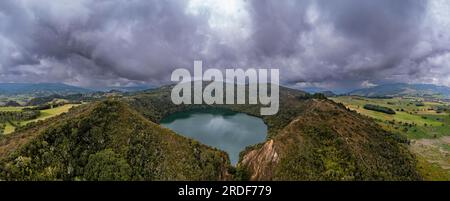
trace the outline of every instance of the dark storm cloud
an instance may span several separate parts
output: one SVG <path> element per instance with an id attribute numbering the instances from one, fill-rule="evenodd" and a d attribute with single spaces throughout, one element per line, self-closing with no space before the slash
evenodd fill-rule
<path id="1" fill-rule="evenodd" d="M 20 81 L 29 82 L 64 82 L 83 86 L 127 84 L 149 82 L 155 84 L 166 83 L 173 69 L 181 67 L 192 67 L 194 59 L 204 60 L 207 67 L 276 67 L 281 69 L 281 79 L 285 84 L 312 85 L 327 87 L 350 87 L 369 86 L 373 83 L 394 82 L 426 82 L 450 85 L 450 70 L 446 70 L 450 64 L 448 48 L 450 44 L 448 5 L 447 1 L 403 0 L 342 0 L 336 1 L 288 0 L 210 1 L 197 3 L 205 4 L 216 3 L 219 7 L 209 7 L 192 12 L 191 1 L 172 0 L 168 1 L 146 0 L 63 0 L 59 1 L 41 0 L 5 0 L 0 2 L 0 82 Z M 230 12 L 221 8 L 235 9 Z M 240 5 L 237 10 L 231 5 Z"/>
<path id="2" fill-rule="evenodd" d="M 368 44 L 371 47 L 383 50 L 403 41 L 417 38 L 416 32 L 422 21 L 426 7 L 426 1 L 420 0 L 404 0 L 394 1 L 388 0 L 366 1 L 351 0 L 329 1 L 320 0 L 318 3 L 324 17 L 332 22 L 335 26 L 338 32 Z"/>
<path id="3" fill-rule="evenodd" d="M 371 1 L 351 0 L 329 1 L 306 1 L 252 1 L 251 14 L 253 18 L 255 51 L 262 51 L 261 55 L 266 57 L 266 61 L 285 69 L 281 73 L 285 72 L 285 81 L 292 83 L 326 83 L 353 86 L 366 80 L 383 81 L 393 69 L 397 72 L 414 72 L 415 66 L 408 66 L 401 70 L 401 63 L 408 59 L 417 44 L 421 39 L 423 32 L 423 23 L 427 8 L 427 1 L 417 0 L 399 1 L 383 0 Z"/>
<path id="4" fill-rule="evenodd" d="M 131 81 L 158 81 L 163 78 L 167 78 L 171 68 L 190 65 L 189 61 L 199 57 L 197 53 L 202 47 L 202 41 L 206 41 L 199 30 L 207 31 L 204 18 L 185 14 L 186 1 L 122 1 L 118 0 L 88 1 L 68 1 L 57 3 L 53 1 L 7 1 L 0 2 L 2 23 L 1 33 L 5 42 L 11 45 L 10 50 L 16 53 L 18 58 L 13 59 L 10 52 L 2 62 L 3 74 L 7 80 L 9 75 L 4 75 L 5 67 L 7 72 L 15 72 L 19 68 L 23 73 L 22 77 L 30 76 L 35 81 L 50 81 L 54 78 L 58 81 L 66 81 L 81 85 L 114 84 L 122 78 Z M 45 77 L 34 77 L 45 71 L 49 74 Z M 10 79 L 15 79 L 18 74 L 13 74 Z"/>
<path id="5" fill-rule="evenodd" d="M 294 45 L 301 33 L 308 31 L 310 25 L 305 20 L 306 11 L 310 2 L 306 1 L 276 1 L 264 0 L 262 1 L 251 1 L 249 11 L 251 15 L 253 24 L 252 27 L 254 44 L 252 51 L 256 52 L 258 56 L 272 57 L 273 56 L 282 55 L 288 57 L 300 51 L 301 46 Z"/>

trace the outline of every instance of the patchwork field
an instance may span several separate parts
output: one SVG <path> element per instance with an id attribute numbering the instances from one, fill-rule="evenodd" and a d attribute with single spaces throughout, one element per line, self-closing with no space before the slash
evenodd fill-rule
<path id="1" fill-rule="evenodd" d="M 37 118 L 32 120 L 20 122 L 20 125 L 25 125 L 29 123 L 34 122 L 41 120 L 45 120 L 45 119 L 53 117 L 65 112 L 69 111 L 69 109 L 73 107 L 79 105 L 77 104 L 67 104 L 62 106 L 50 109 L 42 110 L 40 116 Z"/>
<path id="2" fill-rule="evenodd" d="M 4 130 L 4 134 L 8 134 L 14 132 L 15 129 L 16 128 L 9 123 L 6 123 L 5 126 Z"/>
<path id="3" fill-rule="evenodd" d="M 418 167 L 426 179 L 431 180 L 450 180 L 450 103 L 442 102 L 432 102 L 426 101 L 422 98 L 408 97 L 401 97 L 381 99 L 375 98 L 368 98 L 356 96 L 341 96 L 332 98 L 335 102 L 342 103 L 348 108 L 368 117 L 375 119 L 383 128 L 392 132 L 402 134 L 411 140 L 410 147 L 411 151 L 416 154 L 418 161 Z M 371 104 L 389 108 L 395 111 L 395 114 L 389 114 L 363 108 L 366 104 Z"/>
<path id="4" fill-rule="evenodd" d="M 443 180 L 450 181 L 450 137 L 446 136 L 441 138 L 435 139 L 429 139 L 413 140 L 411 143 L 411 150 L 416 154 L 419 163 L 418 168 L 421 172 L 425 179 L 434 180 Z"/>
<path id="5" fill-rule="evenodd" d="M 25 107 L 0 107 L 0 112 L 4 111 L 7 112 L 11 112 L 20 111 Z"/>
<path id="6" fill-rule="evenodd" d="M 388 130 L 395 132 L 399 132 L 406 135 L 410 139 L 435 138 L 446 136 L 450 136 L 450 116 L 448 110 L 442 110 L 442 108 L 446 109 L 449 108 L 448 103 L 426 102 L 419 98 L 403 98 L 381 99 L 368 98 L 352 96 L 343 96 L 341 97 L 331 98 L 336 102 L 344 104 L 348 108 L 357 112 L 375 119 L 384 127 Z M 376 111 L 364 109 L 365 104 L 372 104 L 390 108 L 394 110 L 396 114 L 388 114 Z M 424 106 L 417 106 L 420 102 Z M 437 108 L 441 108 L 440 112 Z"/>
<path id="7" fill-rule="evenodd" d="M 32 122 L 35 122 L 41 120 L 45 120 L 45 119 L 53 117 L 63 113 L 69 111 L 69 109 L 75 106 L 77 106 L 80 104 L 65 104 L 65 105 L 49 109 L 41 110 L 40 109 L 40 114 L 37 118 L 25 121 L 15 121 L 2 123 L 4 124 L 3 134 L 9 134 L 15 131 L 15 127 L 18 126 L 23 126 L 28 124 Z M 0 112 L 18 112 L 23 111 L 24 107 L 0 107 Z"/>

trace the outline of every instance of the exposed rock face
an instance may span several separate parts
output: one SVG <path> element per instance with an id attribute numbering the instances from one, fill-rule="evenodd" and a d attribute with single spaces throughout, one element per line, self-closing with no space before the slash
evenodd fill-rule
<path id="1" fill-rule="evenodd" d="M 156 124 L 166 115 L 177 111 L 217 106 L 197 105 L 174 105 L 170 100 L 170 87 L 163 87 L 157 90 L 152 90 L 121 98 L 126 104 L 117 101 L 89 104 L 75 108 L 66 114 L 39 123 L 0 140 L 0 179 L 15 180 L 47 180 L 102 179 L 96 177 L 98 170 L 105 170 L 105 175 L 111 174 L 111 179 L 136 180 L 228 180 L 235 176 L 236 179 L 246 179 L 249 173 L 251 180 L 420 180 L 414 159 L 404 144 L 406 140 L 385 131 L 372 120 L 346 109 L 343 105 L 337 104 L 320 96 L 310 96 L 303 92 L 280 87 L 280 112 L 276 115 L 262 117 L 269 127 L 268 140 L 264 143 L 248 149 L 241 155 L 241 161 L 236 175 L 230 175 L 228 171 L 230 163 L 226 153 L 183 137 Z M 220 107 L 259 116 L 261 105 L 221 105 Z M 95 171 L 87 172 L 86 164 Z M 122 170 L 120 175 L 115 174 L 115 169 Z"/>
<path id="2" fill-rule="evenodd" d="M 405 146 L 406 139 L 400 137 L 387 132 L 378 126 L 373 120 L 347 110 L 345 106 L 336 103 L 321 96 L 312 96 L 300 91 L 280 87 L 280 111 L 275 115 L 261 117 L 269 127 L 268 142 L 249 148 L 241 154 L 241 161 L 238 165 L 239 173 L 245 180 L 250 174 L 250 179 L 255 180 L 419 180 L 420 178 L 415 168 L 415 160 Z M 164 116 L 173 112 L 202 107 L 212 107 L 204 105 L 176 105 L 170 104 L 170 87 L 139 94 L 127 99 L 134 108 L 147 118 L 157 123 Z M 218 106 L 236 111 L 258 116 L 260 112 L 261 105 L 237 104 L 239 105 L 224 105 Z"/>
<path id="3" fill-rule="evenodd" d="M 263 180 L 266 178 L 271 178 L 272 176 L 273 167 L 277 164 L 279 160 L 278 155 L 275 149 L 273 140 L 269 140 L 259 149 L 252 150 L 245 155 L 242 160 L 241 165 L 249 167 L 249 168 L 252 173 L 250 180 Z"/>

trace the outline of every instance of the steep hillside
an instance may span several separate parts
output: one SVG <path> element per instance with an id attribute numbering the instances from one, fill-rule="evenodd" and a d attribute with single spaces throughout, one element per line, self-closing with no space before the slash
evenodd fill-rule
<path id="1" fill-rule="evenodd" d="M 229 169 L 229 160 L 224 152 L 205 146 L 176 134 L 152 122 L 158 123 L 165 116 L 174 112 L 196 108 L 219 107 L 258 116 L 262 105 L 173 105 L 170 99 L 171 86 L 157 88 L 121 98 L 124 103 L 116 101 L 107 101 L 80 106 L 61 116 L 39 123 L 0 140 L 0 179 L 15 180 L 110 180 L 212 180 L 231 179 L 272 180 L 421 180 L 416 170 L 416 161 L 406 148 L 407 140 L 385 131 L 370 119 L 348 110 L 342 105 L 326 99 L 323 95 L 310 95 L 303 92 L 286 88 L 280 88 L 280 109 L 278 115 L 260 116 L 268 126 L 269 132 L 266 142 L 249 147 L 241 153 L 239 167 Z"/>
<path id="2" fill-rule="evenodd" d="M 211 105 L 202 104 L 198 105 L 193 104 L 187 105 L 182 104 L 178 105 L 173 104 L 171 100 L 171 86 L 166 86 L 161 88 L 151 90 L 127 97 L 123 97 L 129 104 L 133 108 L 147 118 L 156 123 L 158 123 L 164 117 L 172 113 L 186 110 L 215 107 L 229 109 L 237 112 L 241 112 L 262 118 L 269 128 L 269 137 L 277 132 L 285 126 L 297 116 L 301 114 L 308 106 L 304 100 L 312 98 L 312 96 L 304 92 L 284 87 L 280 87 L 279 96 L 280 94 L 280 112 L 275 115 L 269 116 L 260 116 L 260 108 L 264 106 L 257 104 L 251 104 Z"/>
<path id="3" fill-rule="evenodd" d="M 312 96 L 303 92 L 281 87 L 280 92 L 280 109 L 278 114 L 271 116 L 261 116 L 269 128 L 268 140 L 264 143 L 249 147 L 241 153 L 240 162 L 237 169 L 239 178 L 257 180 L 417 180 L 421 179 L 416 170 L 416 160 L 409 152 L 406 147 L 407 140 L 383 130 L 372 120 L 354 112 L 349 111 L 343 106 L 321 96 Z M 167 87 L 132 96 L 127 98 L 131 106 L 154 122 L 158 122 L 164 116 L 173 112 L 201 107 L 224 107 L 236 111 L 258 116 L 261 105 L 218 105 L 214 106 L 198 105 L 173 105 L 170 100 L 170 87 Z"/>
<path id="4" fill-rule="evenodd" d="M 228 179 L 227 169 L 229 165 L 228 157 L 224 152 L 202 145 L 197 142 L 175 134 L 171 131 L 149 121 L 128 107 L 125 103 L 110 100 L 78 107 L 63 115 L 32 126 L 0 140 L 0 180 L 221 180 Z"/>
<path id="5" fill-rule="evenodd" d="M 342 106 L 328 100 L 307 100 L 309 106 L 303 114 L 298 116 L 264 144 L 248 150 L 241 155 L 240 167 L 248 171 L 250 179 L 255 180 L 417 180 L 421 178 L 415 169 L 415 160 L 403 144 L 406 140 L 383 130 L 371 120 L 353 112 L 348 111 Z"/>

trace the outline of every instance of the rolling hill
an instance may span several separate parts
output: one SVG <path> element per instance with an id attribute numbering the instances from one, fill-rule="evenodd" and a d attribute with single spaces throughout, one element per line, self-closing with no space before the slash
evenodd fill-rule
<path id="1" fill-rule="evenodd" d="M 265 143 L 249 149 L 242 153 L 240 166 L 248 171 L 250 180 L 386 180 L 417 180 L 421 179 L 415 168 L 415 160 L 406 147 L 407 140 L 397 135 L 385 131 L 371 120 L 348 110 L 344 107 L 328 100 L 322 100 L 312 99 L 305 102 L 307 109 L 297 116 Z"/>
<path id="2" fill-rule="evenodd" d="M 107 87 L 97 88 L 93 88 L 93 90 L 104 92 L 114 91 L 127 92 L 133 92 L 149 90 L 156 87 L 149 85 L 137 85 L 135 86 L 128 86 L 118 87 L 120 86 L 114 87 L 115 86 Z"/>
<path id="3" fill-rule="evenodd" d="M 63 95 L 81 93 L 85 93 L 92 92 L 92 90 L 74 86 L 69 85 L 60 83 L 36 83 L 38 84 L 30 83 L 0 83 L 0 95 L 6 96 L 23 95 L 34 96 L 32 97 L 46 96 L 56 94 Z"/>
<path id="4" fill-rule="evenodd" d="M 224 152 L 214 149 L 178 135 L 173 132 L 147 120 L 131 109 L 124 103 L 112 100 L 108 100 L 78 107 L 63 115 L 34 125 L 0 140 L 0 180 L 224 180 L 228 178 L 227 171 L 229 164 L 228 156 Z"/>
<path id="5" fill-rule="evenodd" d="M 431 85 L 433 84 L 414 84 L 396 83 L 394 84 L 386 84 L 368 88 L 358 89 L 351 92 L 347 95 L 353 95 L 369 97 L 387 97 L 408 96 L 441 96 L 445 98 L 450 98 L 450 87 Z"/>
<path id="6" fill-rule="evenodd" d="M 237 178 L 254 180 L 420 180 L 421 176 L 416 172 L 416 160 L 407 148 L 407 140 L 398 135 L 387 132 L 372 120 L 356 113 L 348 110 L 342 105 L 321 97 L 314 97 L 303 92 L 287 88 L 280 87 L 280 110 L 277 115 L 269 116 L 260 116 L 268 126 L 269 130 L 268 138 L 264 143 L 249 147 L 241 153 L 237 169 Z M 169 113 L 200 107 L 211 107 L 203 105 L 172 105 L 170 99 L 170 87 L 138 94 L 127 98 L 130 105 L 146 117 L 156 122 Z M 236 111 L 258 116 L 261 105 L 222 105 L 213 107 L 224 107 Z"/>
<path id="7" fill-rule="evenodd" d="M 304 92 L 282 87 L 280 89 L 280 109 L 278 115 L 268 116 L 259 116 L 260 105 L 174 105 L 170 100 L 171 85 L 156 89 L 138 93 L 115 100 L 100 101 L 80 106 L 61 116 L 33 124 L 0 140 L 0 179 L 11 180 L 205 180 L 226 180 L 231 178 L 240 180 L 422 180 L 416 169 L 416 160 L 406 147 L 407 140 L 384 130 L 371 119 L 350 111 L 343 106 L 321 96 L 311 96 Z M 183 137 L 156 124 L 165 116 L 178 111 L 212 107 L 220 107 L 261 117 L 268 126 L 268 139 L 263 143 L 248 147 L 240 153 L 240 161 L 236 167 L 231 167 L 226 153 Z"/>

